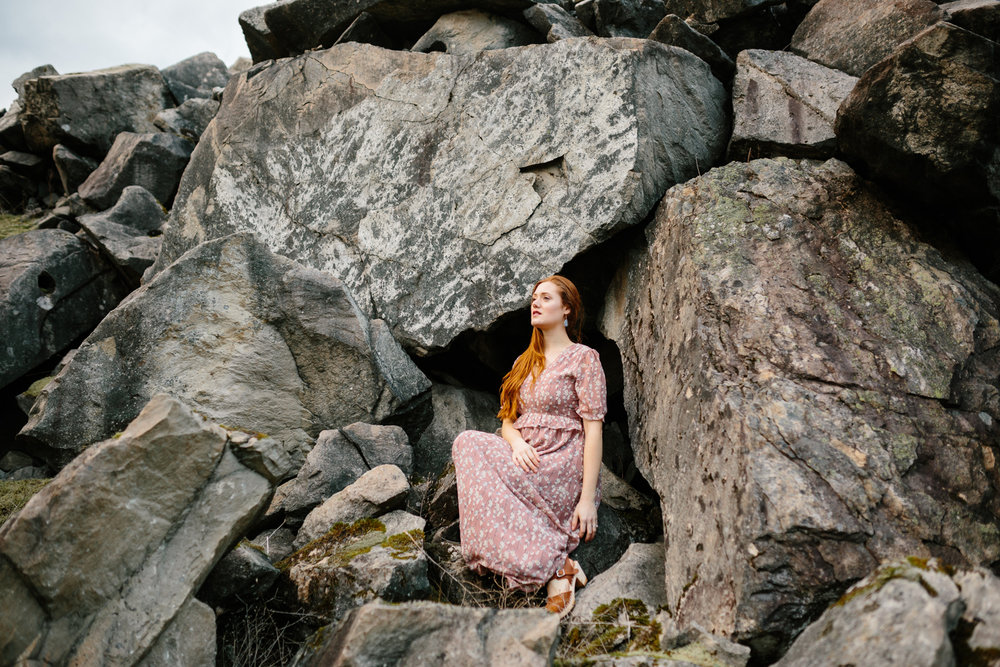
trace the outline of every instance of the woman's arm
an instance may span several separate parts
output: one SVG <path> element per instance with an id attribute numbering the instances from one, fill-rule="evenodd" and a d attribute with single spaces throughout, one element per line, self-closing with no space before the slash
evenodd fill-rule
<path id="1" fill-rule="evenodd" d="M 540 460 L 538 455 L 534 448 L 525 441 L 518 430 L 514 428 L 512 420 L 504 418 L 501 429 L 501 435 L 511 447 L 513 451 L 512 456 L 514 463 L 520 467 L 526 472 L 536 472 Z"/>
<path id="2" fill-rule="evenodd" d="M 584 444 L 583 479 L 581 495 L 571 520 L 571 529 L 575 529 L 579 526 L 581 538 L 589 542 L 597 532 L 597 512 L 595 504 L 597 484 L 603 455 L 603 420 L 584 420 Z"/>

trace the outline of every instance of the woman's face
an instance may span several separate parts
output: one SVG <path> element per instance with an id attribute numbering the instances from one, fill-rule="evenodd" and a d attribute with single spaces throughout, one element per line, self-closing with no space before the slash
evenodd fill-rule
<path id="1" fill-rule="evenodd" d="M 543 329 L 548 329 L 556 325 L 562 326 L 564 318 L 568 316 L 570 311 L 569 307 L 564 305 L 558 288 L 553 282 L 545 281 L 537 285 L 531 299 L 531 325 Z"/>

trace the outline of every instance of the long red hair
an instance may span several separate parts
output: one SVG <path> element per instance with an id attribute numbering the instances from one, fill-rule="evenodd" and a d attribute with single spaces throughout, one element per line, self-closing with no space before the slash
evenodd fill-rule
<path id="1" fill-rule="evenodd" d="M 533 328 L 529 346 L 516 360 L 511 370 L 504 376 L 500 394 L 501 409 L 497 416 L 502 420 L 507 419 L 515 420 L 517 416 L 517 408 L 519 389 L 530 373 L 533 384 L 545 366 L 544 345 L 543 335 L 538 328 Z M 541 282 L 550 282 L 557 286 L 563 304 L 569 308 L 567 332 L 572 341 L 580 342 L 583 318 L 582 302 L 578 290 L 569 279 L 554 274 L 536 282 L 532 290 L 532 296 Z"/>

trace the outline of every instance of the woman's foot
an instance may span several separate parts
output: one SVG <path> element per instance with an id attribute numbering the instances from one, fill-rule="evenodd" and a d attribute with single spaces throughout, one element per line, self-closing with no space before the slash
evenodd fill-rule
<path id="1" fill-rule="evenodd" d="M 587 578 L 577 562 L 567 558 L 564 565 L 553 577 L 549 582 L 547 588 L 548 598 L 545 610 L 559 614 L 560 619 L 564 618 L 572 609 L 575 604 L 575 590 L 577 585 L 582 586 L 587 583 Z"/>

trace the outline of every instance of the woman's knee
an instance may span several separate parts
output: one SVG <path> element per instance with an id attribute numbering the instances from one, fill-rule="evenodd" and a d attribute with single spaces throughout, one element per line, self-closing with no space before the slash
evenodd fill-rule
<path id="1" fill-rule="evenodd" d="M 469 447 L 477 432 L 473 430 L 467 430 L 458 434 L 453 442 L 452 449 L 452 455 L 453 461 L 465 448 Z"/>

